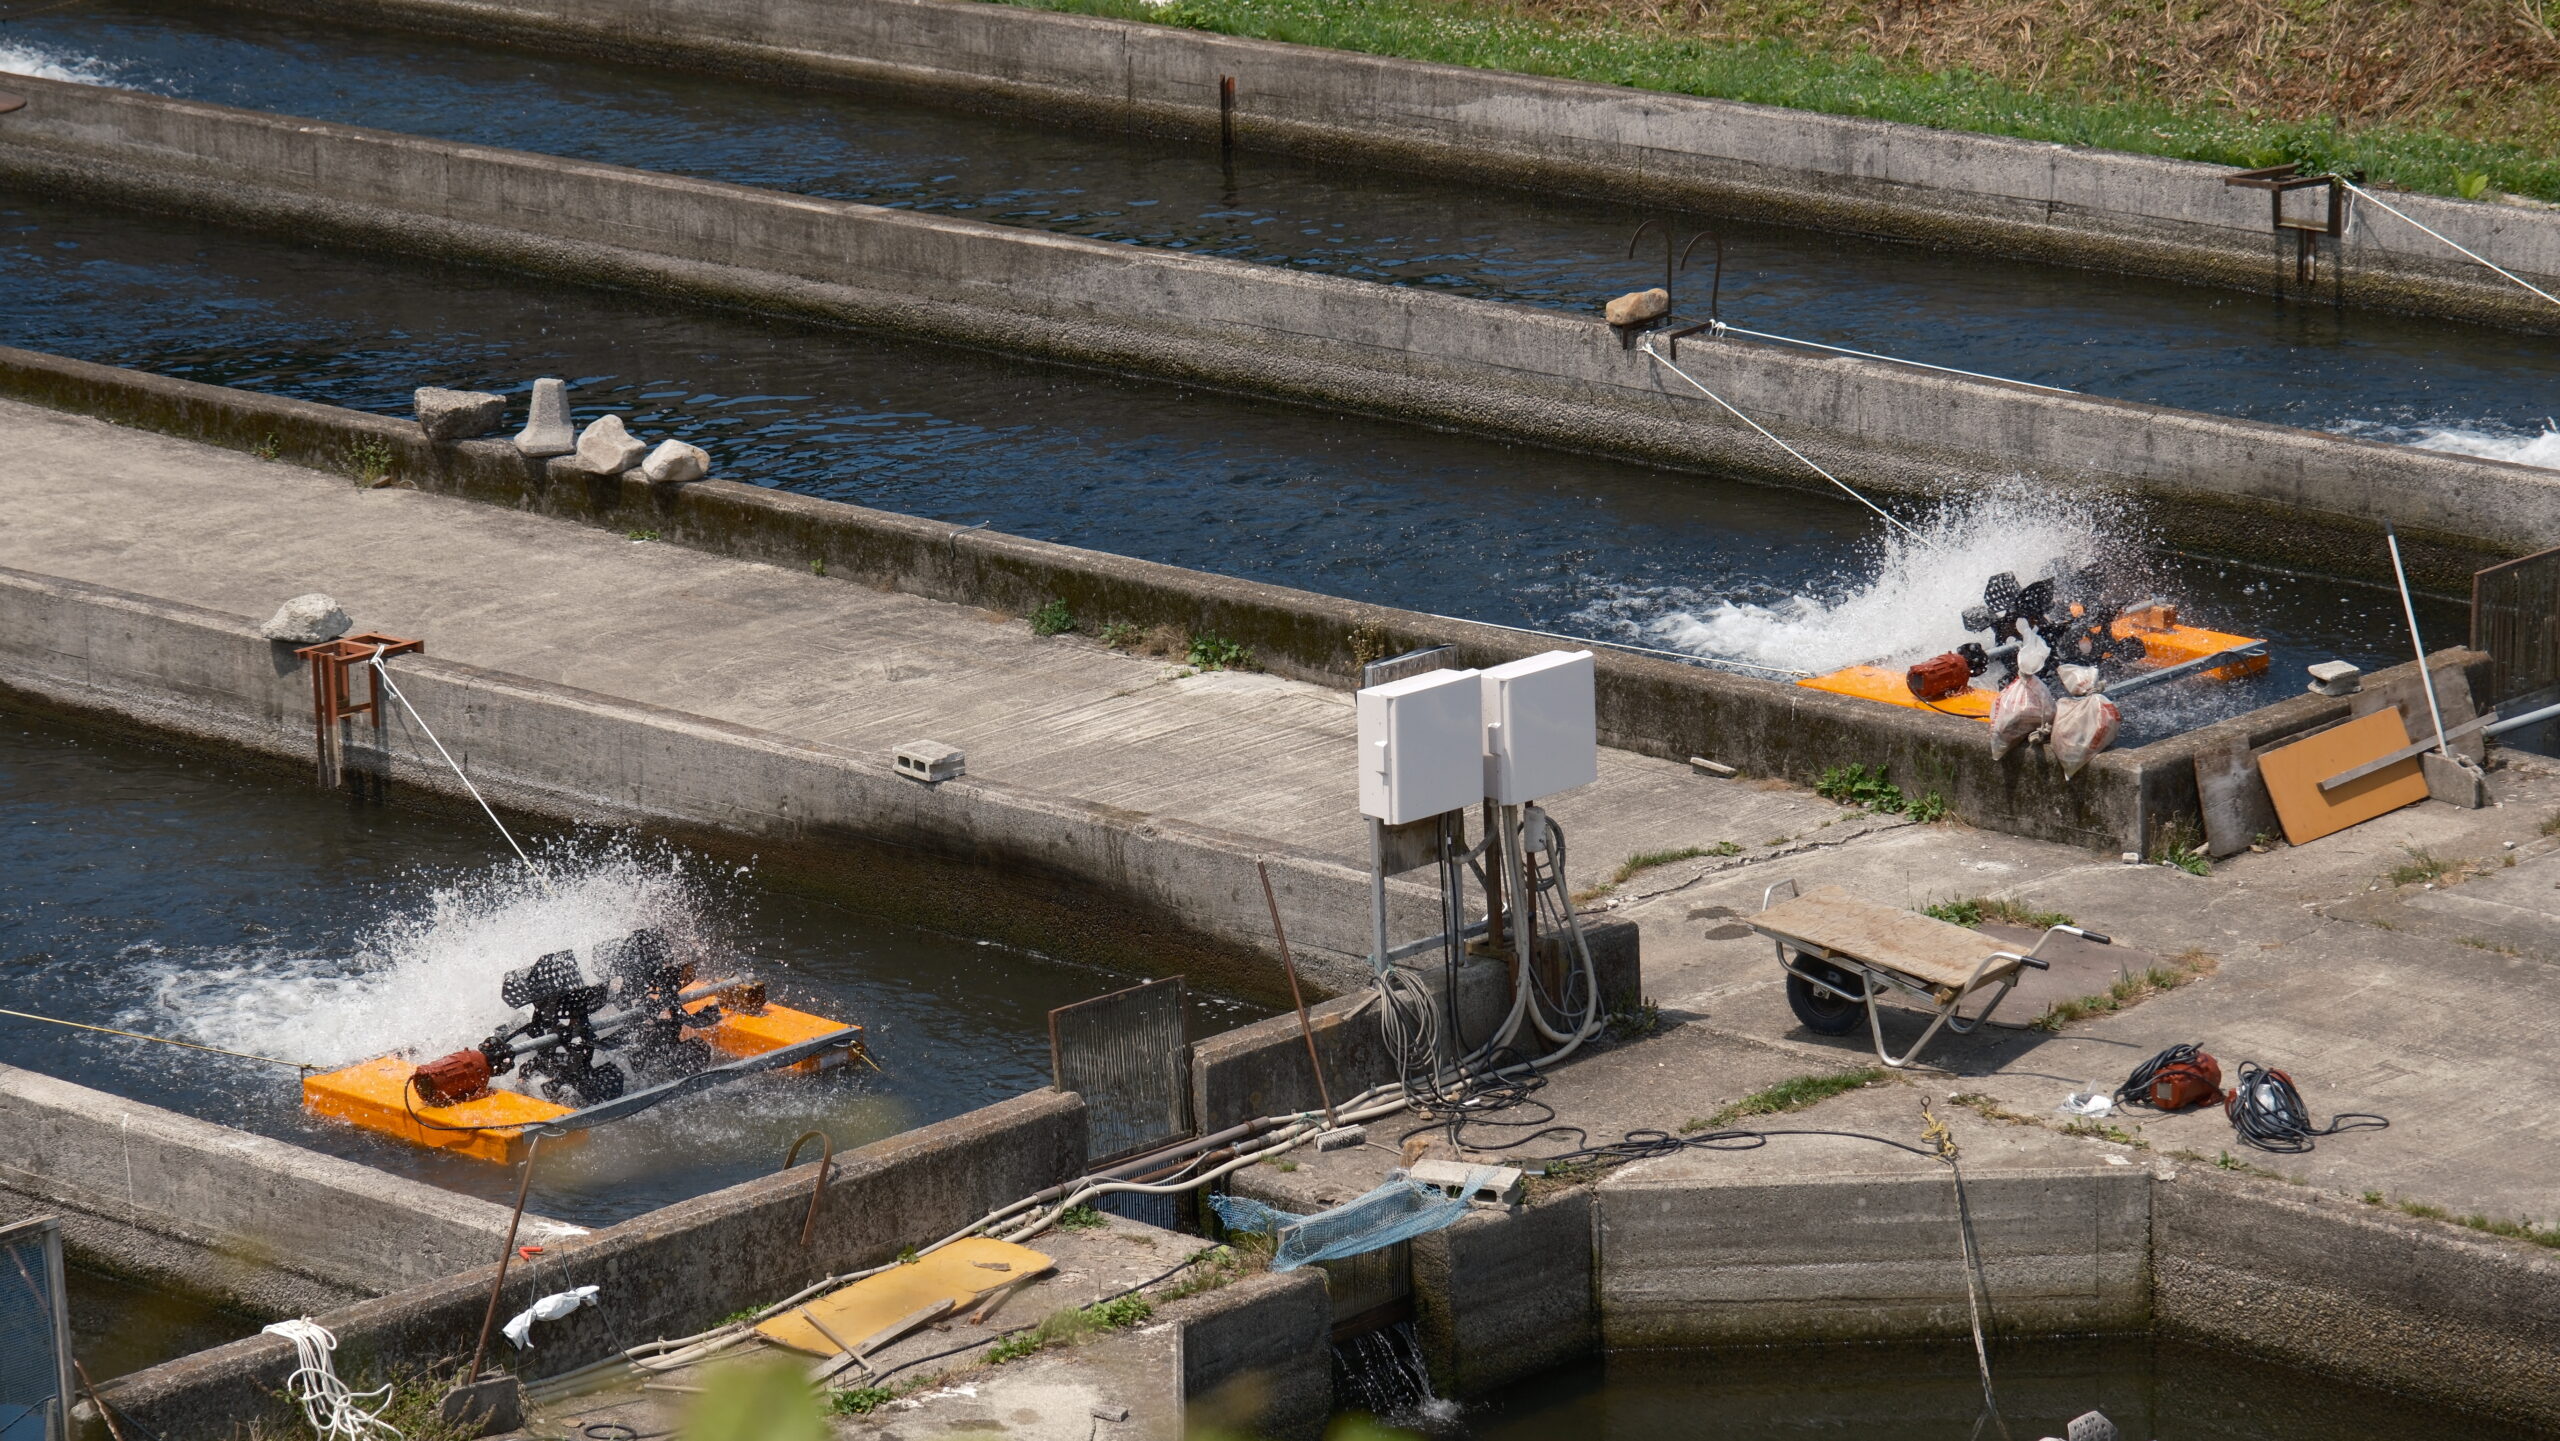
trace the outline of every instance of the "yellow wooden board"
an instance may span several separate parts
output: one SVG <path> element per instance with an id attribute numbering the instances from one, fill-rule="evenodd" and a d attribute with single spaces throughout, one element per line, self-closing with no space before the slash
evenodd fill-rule
<path id="1" fill-rule="evenodd" d="M 1839 886 L 1824 886 L 1746 918 L 1753 926 L 1767 934 L 1887 968 L 1940 987 L 1963 987 L 1986 957 L 2012 947 L 2003 940 L 1921 914 L 1855 897 Z M 2019 965 L 2012 960 L 1995 963 L 1983 973 L 1983 981 L 1994 981 Z"/>
<path id="2" fill-rule="evenodd" d="M 2419 758 L 2413 757 L 2325 793 L 2319 789 L 2321 781 L 2405 747 L 2410 741 L 2400 711 L 2386 707 L 2259 756 L 2260 773 L 2289 842 L 2298 846 L 2426 798 L 2429 792 Z"/>
<path id="3" fill-rule="evenodd" d="M 810 1313 L 847 1346 L 859 1346 L 876 1333 L 938 1301 L 949 1300 L 956 1308 L 965 1307 L 989 1290 L 1047 1270 L 1053 1263 L 1049 1256 L 1022 1246 L 986 1238 L 965 1238 L 915 1261 L 854 1283 L 757 1326 L 758 1333 L 772 1343 L 820 1356 L 833 1356 L 841 1349 L 802 1313 Z"/>

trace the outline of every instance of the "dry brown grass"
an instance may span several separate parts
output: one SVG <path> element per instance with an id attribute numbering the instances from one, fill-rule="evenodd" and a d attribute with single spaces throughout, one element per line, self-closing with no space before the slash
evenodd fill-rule
<path id="1" fill-rule="evenodd" d="M 1835 57 L 1869 52 L 1900 68 L 1974 72 L 2045 92 L 2216 107 L 2253 119 L 2424 126 L 2484 140 L 2518 141 L 2560 135 L 2560 0 L 2105 0 L 1874 0 L 1829 6 L 1796 0 L 1517 0 L 1517 10 L 1565 22 L 1629 24 L 1734 45 L 1780 40 Z"/>

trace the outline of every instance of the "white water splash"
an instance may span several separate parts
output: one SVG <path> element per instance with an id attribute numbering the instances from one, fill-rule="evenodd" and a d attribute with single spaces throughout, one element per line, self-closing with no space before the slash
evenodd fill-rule
<path id="1" fill-rule="evenodd" d="M 1860 577 L 1830 594 L 1805 594 L 1764 603 L 1671 588 L 1618 594 L 1586 608 L 1576 619 L 1623 632 L 1638 642 L 1710 657 L 1813 674 L 1866 662 L 1903 663 L 1939 653 L 1971 638 L 1958 619 L 1965 608 L 1980 602 L 1987 577 L 2008 570 L 2023 583 L 2138 551 L 2106 508 L 2025 491 L 2011 491 L 1975 498 L 1943 509 L 1920 526 L 1920 539 L 1888 532 Z"/>
<path id="2" fill-rule="evenodd" d="M 107 84 L 111 68 L 101 59 L 30 43 L 0 40 L 0 72 L 56 81 L 90 84 Z"/>
<path id="3" fill-rule="evenodd" d="M 2546 468 L 2560 469 L 2560 427 L 2547 419 L 2537 431 L 2494 421 L 2442 421 L 2412 424 L 2388 424 L 2365 421 L 2348 421 L 2337 428 L 2343 434 L 2382 442 L 2493 459 Z"/>
<path id="4" fill-rule="evenodd" d="M 412 910 L 381 919 L 343 956 L 244 950 L 226 958 L 162 962 L 149 998 L 126 1023 L 226 1048 L 325 1066 L 347 1064 L 381 1054 L 434 1055 L 475 1044 L 514 1014 L 499 994 L 503 975 L 555 950 L 586 949 L 645 925 L 664 927 L 681 946 L 703 934 L 703 882 L 687 872 L 680 856 L 648 856 L 616 845 L 575 856 L 545 855 L 548 885 L 513 862 L 433 891 Z"/>

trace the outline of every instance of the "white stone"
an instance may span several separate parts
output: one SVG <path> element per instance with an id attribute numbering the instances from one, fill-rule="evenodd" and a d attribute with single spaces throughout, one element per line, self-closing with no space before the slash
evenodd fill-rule
<path id="1" fill-rule="evenodd" d="M 607 414 L 586 427 L 579 437 L 575 449 L 576 463 L 581 469 L 597 475 L 615 475 L 629 469 L 640 460 L 647 450 L 645 443 L 629 435 L 619 415 Z"/>
<path id="2" fill-rule="evenodd" d="M 414 391 L 415 416 L 428 441 L 448 442 L 481 436 L 496 428 L 504 418 L 505 397 L 495 393 L 421 387 Z"/>
<path id="3" fill-rule="evenodd" d="M 671 438 L 660 444 L 641 464 L 641 470 L 649 481 L 660 484 L 680 483 L 701 479 L 708 474 L 709 456 L 701 448 Z"/>
<path id="4" fill-rule="evenodd" d="M 272 618 L 261 627 L 260 633 L 270 640 L 301 645 L 317 644 L 346 634 L 352 627 L 352 620 L 330 595 L 315 592 L 297 596 L 284 603 Z"/>
<path id="5" fill-rule="evenodd" d="M 565 382 L 554 377 L 534 381 L 528 424 L 513 440 L 520 453 L 534 458 L 568 454 L 576 448 L 577 438 L 569 417 Z"/>

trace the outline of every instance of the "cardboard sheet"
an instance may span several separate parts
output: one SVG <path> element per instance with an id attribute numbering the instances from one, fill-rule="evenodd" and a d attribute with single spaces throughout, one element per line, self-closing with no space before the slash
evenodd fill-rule
<path id="1" fill-rule="evenodd" d="M 2260 773 L 2289 842 L 2298 846 L 2429 797 L 2428 785 L 2415 756 L 2325 794 L 2318 787 L 2323 780 L 2407 745 L 2410 741 L 2400 711 L 2388 706 L 2259 756 Z"/>
<path id="2" fill-rule="evenodd" d="M 915 1261 L 848 1285 L 757 1326 L 758 1333 L 775 1344 L 823 1357 L 834 1356 L 840 1348 L 801 1312 L 813 1313 L 822 1327 L 849 1346 L 860 1346 L 876 1333 L 939 1300 L 949 1300 L 955 1309 L 965 1307 L 989 1290 L 1050 1269 L 1051 1257 L 1022 1246 L 986 1238 L 967 1238 Z"/>

